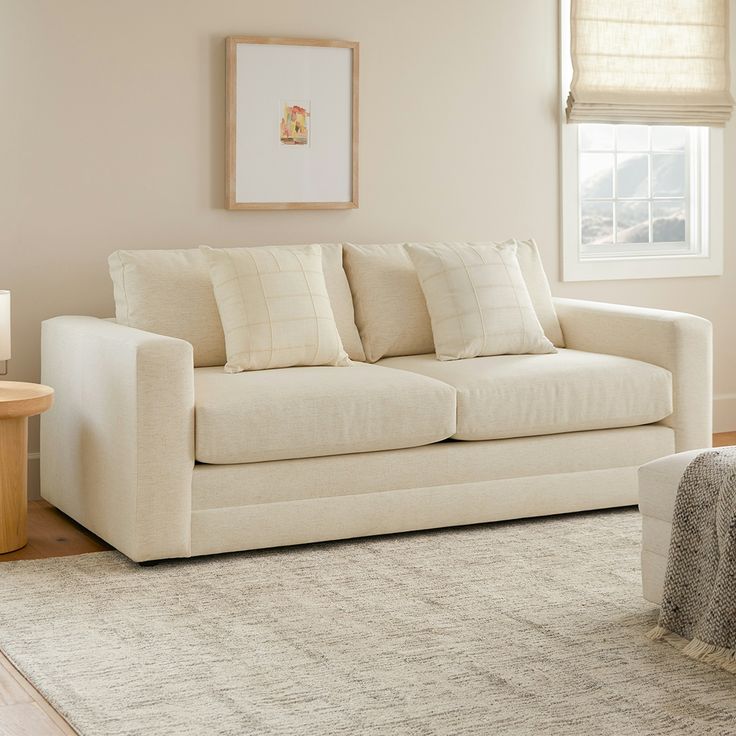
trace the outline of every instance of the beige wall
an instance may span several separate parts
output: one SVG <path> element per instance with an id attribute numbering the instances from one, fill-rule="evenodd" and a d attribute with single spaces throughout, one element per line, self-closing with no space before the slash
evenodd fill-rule
<path id="1" fill-rule="evenodd" d="M 0 0 L 0 287 L 13 289 L 14 351 L 9 378 L 35 380 L 39 374 L 39 324 L 46 317 L 67 313 L 110 315 L 112 296 L 105 257 L 116 248 L 215 246 L 352 239 L 363 242 L 409 239 L 478 239 L 534 236 L 539 240 L 555 294 L 693 311 L 714 320 L 716 331 L 716 393 L 736 396 L 736 344 L 733 314 L 736 303 L 736 278 L 731 242 L 736 231 L 736 124 L 726 132 L 726 277 L 567 284 L 558 283 L 559 211 L 557 109 L 558 91 L 557 3 L 553 0 L 169 0 Z M 223 210 L 224 37 L 230 34 L 296 35 L 361 41 L 361 208 L 353 212 L 232 212 Z"/>

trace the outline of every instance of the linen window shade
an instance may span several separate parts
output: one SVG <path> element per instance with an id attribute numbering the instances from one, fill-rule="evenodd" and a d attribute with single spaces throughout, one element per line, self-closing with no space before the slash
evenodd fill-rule
<path id="1" fill-rule="evenodd" d="M 730 91 L 729 42 L 729 0 L 571 0 L 571 51 L 573 74 L 567 105 L 568 123 L 612 123 L 723 126 L 730 117 L 733 101 Z"/>

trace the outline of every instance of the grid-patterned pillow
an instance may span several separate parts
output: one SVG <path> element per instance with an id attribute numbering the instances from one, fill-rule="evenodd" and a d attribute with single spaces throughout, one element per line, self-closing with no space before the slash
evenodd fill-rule
<path id="1" fill-rule="evenodd" d="M 406 247 L 416 269 L 431 319 L 433 338 L 438 359 L 449 360 L 501 354 L 551 353 L 556 351 L 552 343 L 546 338 L 536 314 L 516 256 L 517 244 L 512 242 L 496 245 L 485 245 L 465 243 L 410 244 Z"/>
<path id="2" fill-rule="evenodd" d="M 224 332 L 227 357 L 226 372 L 233 373 L 251 370 L 310 365 L 349 365 L 336 325 L 325 283 L 320 245 L 295 247 L 262 247 L 223 249 L 201 248 L 208 260 L 211 279 Z"/>

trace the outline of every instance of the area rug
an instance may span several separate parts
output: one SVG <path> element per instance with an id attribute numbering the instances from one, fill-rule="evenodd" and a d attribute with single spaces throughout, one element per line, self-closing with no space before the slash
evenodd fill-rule
<path id="1" fill-rule="evenodd" d="M 732 734 L 736 720 L 735 678 L 645 638 L 656 621 L 657 609 L 641 599 L 639 576 L 639 518 L 636 510 L 619 510 L 400 535 L 166 563 L 143 569 L 114 552 L 0 565 L 0 648 L 83 736 L 404 735 L 546 734 L 550 736 Z"/>

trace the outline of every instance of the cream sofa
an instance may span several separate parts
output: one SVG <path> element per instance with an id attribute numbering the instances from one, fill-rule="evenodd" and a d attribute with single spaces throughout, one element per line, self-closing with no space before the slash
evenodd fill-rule
<path id="1" fill-rule="evenodd" d="M 637 466 L 674 452 L 709 446 L 711 438 L 711 326 L 706 320 L 685 314 L 557 298 L 554 303 L 565 342 L 556 354 L 484 357 L 458 361 L 438 361 L 433 354 L 395 355 L 346 367 L 306 367 L 224 374 L 221 365 L 206 365 L 201 339 L 221 347 L 193 310 L 181 326 L 156 326 L 162 334 L 84 315 L 57 317 L 43 323 L 43 382 L 55 387 L 56 406 L 41 419 L 41 496 L 136 561 L 192 556 L 637 504 Z M 360 336 L 366 335 L 371 289 L 358 289 L 358 260 L 348 270 Z M 161 284 L 169 283 L 159 275 L 153 282 L 154 312 L 165 310 Z M 352 325 L 353 303 L 338 303 L 331 290 L 334 312 Z M 401 319 L 411 321 L 414 307 L 407 305 Z M 121 281 L 128 290 L 134 282 L 132 271 Z M 189 281 L 191 294 L 206 283 Z M 181 305 L 168 316 L 175 324 Z M 338 255 L 336 275 L 344 279 Z"/>

